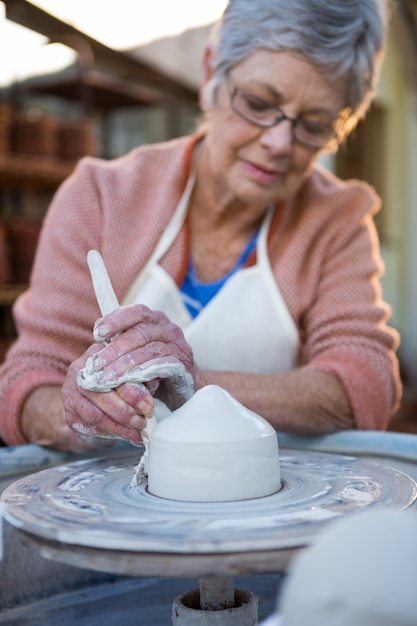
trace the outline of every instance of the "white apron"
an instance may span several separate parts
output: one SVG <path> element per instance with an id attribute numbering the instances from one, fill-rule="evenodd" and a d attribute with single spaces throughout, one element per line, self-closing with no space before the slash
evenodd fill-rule
<path id="1" fill-rule="evenodd" d="M 196 175 L 191 175 L 176 211 L 147 263 L 123 300 L 123 304 L 141 303 L 152 309 L 163 311 L 171 321 L 179 325 L 192 348 L 196 363 L 203 369 L 222 371 L 236 371 L 257 374 L 270 374 L 286 371 L 295 368 L 299 346 L 298 331 L 283 299 L 272 272 L 267 253 L 267 237 L 273 214 L 273 209 L 268 211 L 260 230 L 257 242 L 257 263 L 253 266 L 241 269 L 230 277 L 219 291 L 193 320 L 182 301 L 180 292 L 175 282 L 159 263 L 179 233 L 186 217 L 189 199 Z"/>

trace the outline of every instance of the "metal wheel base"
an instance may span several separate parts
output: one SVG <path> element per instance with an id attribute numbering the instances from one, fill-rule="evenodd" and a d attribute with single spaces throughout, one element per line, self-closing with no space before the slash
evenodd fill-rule
<path id="1" fill-rule="evenodd" d="M 234 588 L 233 579 L 228 577 L 199 578 L 199 587 L 177 597 L 172 604 L 172 626 L 237 626 L 255 626 L 258 622 L 258 602 L 256 597 L 250 592 Z"/>

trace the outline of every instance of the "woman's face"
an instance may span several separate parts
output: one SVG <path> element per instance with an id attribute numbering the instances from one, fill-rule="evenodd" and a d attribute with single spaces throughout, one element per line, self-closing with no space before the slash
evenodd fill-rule
<path id="1" fill-rule="evenodd" d="M 344 81 L 326 79 L 312 64 L 289 53 L 259 49 L 231 69 L 227 80 L 218 89 L 215 104 L 210 109 L 210 122 L 206 144 L 206 174 L 212 177 L 219 193 L 246 203 L 264 206 L 288 197 L 295 193 L 308 174 L 319 152 L 317 148 L 306 146 L 293 137 L 293 128 L 290 121 L 284 120 L 270 128 L 261 128 L 241 117 L 231 106 L 231 91 L 236 87 L 279 108 L 289 118 L 301 118 L 308 123 L 328 125 L 333 124 L 344 107 L 346 92 Z"/>

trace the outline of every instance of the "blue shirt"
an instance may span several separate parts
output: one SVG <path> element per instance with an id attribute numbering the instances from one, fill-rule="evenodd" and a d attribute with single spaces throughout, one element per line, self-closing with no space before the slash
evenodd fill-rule
<path id="1" fill-rule="evenodd" d="M 199 281 L 196 275 L 192 259 L 190 258 L 186 275 L 184 280 L 180 288 L 181 297 L 184 304 L 194 319 L 200 312 L 217 293 L 232 275 L 242 268 L 255 248 L 258 234 L 258 230 L 253 236 L 242 253 L 237 262 L 230 272 L 218 280 L 212 282 L 206 283 Z"/>

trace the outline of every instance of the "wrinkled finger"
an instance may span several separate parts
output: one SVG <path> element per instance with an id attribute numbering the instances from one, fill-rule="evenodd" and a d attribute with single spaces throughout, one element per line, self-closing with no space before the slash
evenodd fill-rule
<path id="1" fill-rule="evenodd" d="M 118 394 L 123 401 L 134 408 L 141 416 L 148 417 L 152 416 L 154 412 L 154 401 L 149 387 L 141 384 L 123 384 L 116 388 Z M 157 384 L 153 387 L 157 388 Z"/>
<path id="2" fill-rule="evenodd" d="M 140 430 L 144 425 L 144 417 L 138 413 L 136 409 L 124 401 L 117 390 L 106 392 L 86 392 L 86 394 L 94 403 L 97 408 L 101 411 L 105 418 L 105 422 L 102 420 L 99 425 L 100 430 L 105 430 L 103 423 L 107 425 L 111 425 L 110 433 L 120 429 L 129 429 Z"/>
<path id="3" fill-rule="evenodd" d="M 165 320 L 162 324 L 156 323 L 140 323 L 118 336 L 110 343 L 98 351 L 89 358 L 89 366 L 94 371 L 99 371 L 125 357 L 123 364 L 119 363 L 118 369 L 126 370 L 151 358 L 156 358 L 170 354 L 179 358 L 190 351 L 182 330 L 177 326 Z M 144 355 L 138 360 L 132 356 L 133 351 L 141 348 L 148 349 L 149 353 Z"/>
<path id="4" fill-rule="evenodd" d="M 115 390 L 107 393 L 85 392 L 84 398 L 71 410 L 67 410 L 65 416 L 68 425 L 83 438 L 102 437 L 120 438 L 131 442 L 137 445 L 142 441 L 140 430 L 145 424 L 144 418 L 140 416 L 120 398 Z"/>
<path id="5" fill-rule="evenodd" d="M 184 350 L 176 344 L 167 344 L 159 342 L 153 342 L 141 348 L 135 349 L 130 352 L 126 355 L 121 356 L 108 365 L 106 355 L 94 355 L 88 363 L 88 368 L 90 373 L 99 373 L 100 383 L 104 385 L 115 386 L 127 373 L 140 366 L 156 359 L 182 362 L 186 368 L 191 369 L 192 357 L 191 349 L 187 355 Z"/>
<path id="6" fill-rule="evenodd" d="M 144 305 L 136 304 L 123 306 L 108 315 L 104 316 L 96 321 L 93 333 L 96 341 L 110 340 L 115 335 L 119 333 L 123 333 L 138 324 L 144 324 L 157 325 L 163 323 L 169 323 L 168 318 L 161 312 L 152 310 Z"/>

